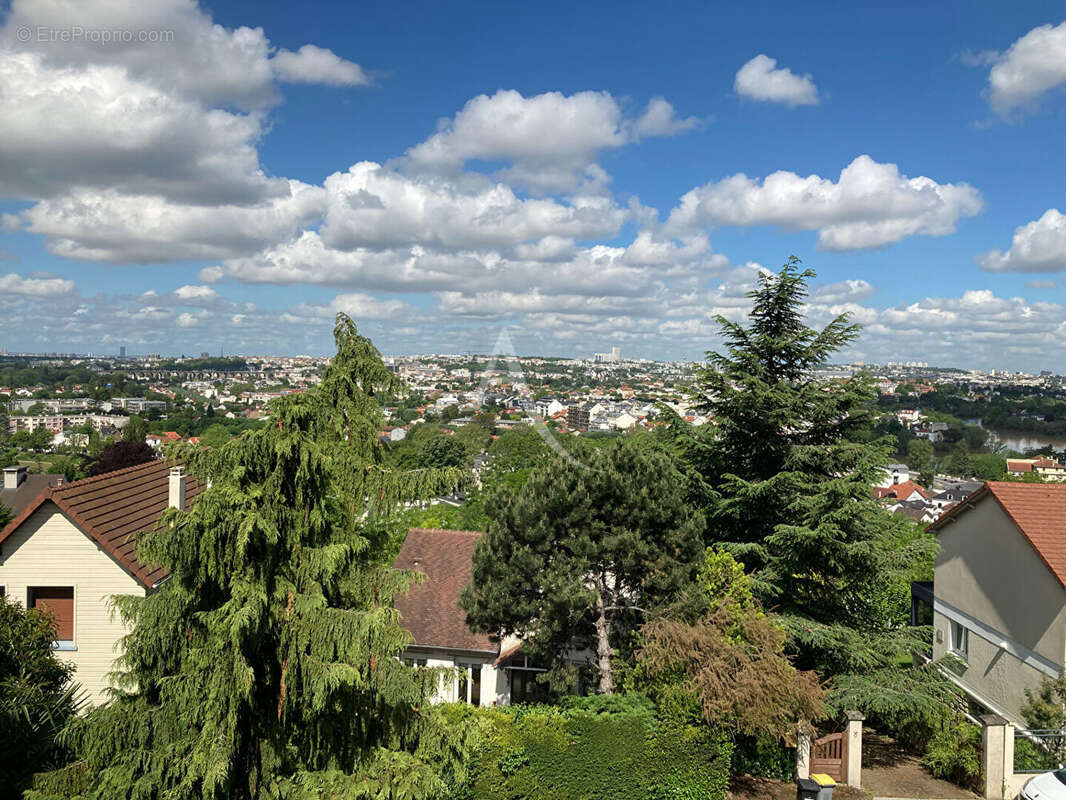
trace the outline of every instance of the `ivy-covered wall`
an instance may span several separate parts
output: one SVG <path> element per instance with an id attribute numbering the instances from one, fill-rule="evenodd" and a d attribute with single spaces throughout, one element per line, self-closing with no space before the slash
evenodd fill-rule
<path id="1" fill-rule="evenodd" d="M 468 779 L 455 793 L 456 800 L 723 800 L 729 775 L 731 744 L 727 736 L 710 731 L 706 726 L 672 722 L 658 718 L 650 705 L 635 704 L 628 707 L 604 709 L 586 707 L 524 707 L 476 710 L 484 735 L 471 763 Z"/>

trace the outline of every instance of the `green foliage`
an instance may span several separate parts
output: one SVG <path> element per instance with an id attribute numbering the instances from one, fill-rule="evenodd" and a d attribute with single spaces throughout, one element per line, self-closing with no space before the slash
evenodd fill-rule
<path id="1" fill-rule="evenodd" d="M 720 800 L 725 794 L 731 749 L 728 737 L 699 726 L 690 725 L 656 716 L 645 699 L 612 703 L 606 708 L 576 706 L 566 709 L 539 707 L 527 710 L 520 707 L 476 712 L 490 723 L 473 761 L 470 780 L 452 796 L 482 800 L 676 800 Z"/>
<path id="2" fill-rule="evenodd" d="M 1019 710 L 1029 729 L 1046 730 L 1059 730 L 1066 729 L 1066 678 L 1062 677 L 1054 679 L 1045 676 L 1036 692 L 1027 688 L 1025 692 L 1026 702 Z"/>
<path id="3" fill-rule="evenodd" d="M 981 728 L 960 718 L 950 721 L 937 731 L 930 742 L 923 762 L 936 777 L 942 778 L 976 791 L 980 790 L 981 764 Z"/>
<path id="4" fill-rule="evenodd" d="M 226 444 L 232 436 L 225 426 L 218 423 L 214 423 L 207 428 L 199 437 L 199 442 L 202 446 L 215 447 L 220 447 Z"/>
<path id="5" fill-rule="evenodd" d="M 16 794 L 28 786 L 34 772 L 57 767 L 65 763 L 68 753 L 56 737 L 75 711 L 77 687 L 67 684 L 73 667 L 58 660 L 52 646 L 55 638 L 51 619 L 37 610 L 24 610 L 20 604 L 0 596 L 0 742 L 0 786 Z"/>
<path id="6" fill-rule="evenodd" d="M 417 460 L 419 465 L 424 468 L 435 468 L 460 467 L 466 462 L 467 454 L 462 442 L 450 436 L 440 435 L 427 440 L 418 450 Z"/>
<path id="7" fill-rule="evenodd" d="M 786 746 L 779 738 L 764 735 L 760 736 L 743 735 L 734 737 L 731 767 L 731 774 L 771 778 L 785 782 L 792 782 L 795 777 L 795 750 Z"/>
<path id="8" fill-rule="evenodd" d="M 829 683 L 831 708 L 847 697 L 850 708 L 873 709 L 884 699 L 879 682 L 900 688 L 890 695 L 896 720 L 908 712 L 921 719 L 929 703 L 944 709 L 947 697 L 932 673 L 900 666 L 912 649 L 929 647 L 906 623 L 909 582 L 930 569 L 936 540 L 899 515 L 888 514 L 873 498 L 870 489 L 897 443 L 889 438 L 870 440 L 873 389 L 866 374 L 843 380 L 819 380 L 814 371 L 859 334 L 844 314 L 819 330 L 807 327 L 802 316 L 807 281 L 813 274 L 792 257 L 777 275 L 763 275 L 751 296 L 753 308 L 747 325 L 719 318 L 726 352 L 708 354 L 708 365 L 699 372 L 694 398 L 715 422 L 692 431 L 675 428 L 679 448 L 708 519 L 711 537 L 746 566 L 756 597 L 773 610 L 788 632 L 787 650 L 800 670 L 815 670 Z"/>
<path id="9" fill-rule="evenodd" d="M 907 463 L 913 473 L 917 473 L 917 482 L 921 485 L 927 487 L 931 486 L 935 475 L 934 448 L 932 442 L 924 438 L 916 438 L 909 441 L 907 448 Z"/>
<path id="10" fill-rule="evenodd" d="M 58 456 L 52 459 L 48 467 L 49 474 L 62 474 L 67 482 L 78 480 L 87 476 L 88 474 L 85 458 L 73 456 Z"/>
<path id="11" fill-rule="evenodd" d="M 631 645 L 631 630 L 649 609 L 671 597 L 691 578 L 701 549 L 702 519 L 686 506 L 679 476 L 666 455 L 620 439 L 609 448 L 592 452 L 586 465 L 558 461 L 534 472 L 520 495 L 495 493 L 485 502 L 490 525 L 474 551 L 473 578 L 461 597 L 472 630 L 521 635 L 527 647 L 556 667 L 562 667 L 561 655 L 569 648 L 594 647 L 601 693 L 613 692 L 612 658 L 616 650 Z"/>
<path id="12" fill-rule="evenodd" d="M 10 522 L 14 515 L 12 509 L 0 502 L 0 530 Z"/>
<path id="13" fill-rule="evenodd" d="M 995 453 L 982 453 L 972 456 L 973 472 L 975 478 L 988 481 L 997 481 L 1006 479 L 1006 460 L 1002 455 Z"/>
<path id="14" fill-rule="evenodd" d="M 335 797 L 339 800 L 441 797 L 464 752 L 464 731 L 449 729 L 439 714 L 423 711 L 442 675 L 440 670 L 410 669 L 394 658 L 410 640 L 390 602 L 412 579 L 380 560 L 387 538 L 374 520 L 402 504 L 453 487 L 457 475 L 440 471 L 400 472 L 387 468 L 377 435 L 384 421 L 377 399 L 397 387 L 374 347 L 345 315 L 339 315 L 335 332 L 338 351 L 318 388 L 302 394 L 285 396 L 271 404 L 271 423 L 213 449 L 189 447 L 184 454 L 193 473 L 210 484 L 188 511 L 168 510 L 161 531 L 142 535 L 137 554 L 145 563 L 167 566 L 171 577 L 147 597 L 115 597 L 116 608 L 132 631 L 124 640 L 115 700 L 90 712 L 68 734 L 86 773 L 79 798 L 141 797 L 174 800 L 242 800 Z M 70 770 L 40 777 L 33 800 L 69 797 Z"/>

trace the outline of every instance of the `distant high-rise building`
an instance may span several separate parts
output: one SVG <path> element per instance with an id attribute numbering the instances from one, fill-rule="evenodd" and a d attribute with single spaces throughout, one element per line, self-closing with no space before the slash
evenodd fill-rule
<path id="1" fill-rule="evenodd" d="M 205 351 L 202 351 L 200 355 L 201 358 L 204 359 L 209 358 L 209 352 Z"/>
<path id="2" fill-rule="evenodd" d="M 119 349 L 119 357 L 121 358 L 125 358 L 126 356 L 126 346 L 122 345 Z"/>

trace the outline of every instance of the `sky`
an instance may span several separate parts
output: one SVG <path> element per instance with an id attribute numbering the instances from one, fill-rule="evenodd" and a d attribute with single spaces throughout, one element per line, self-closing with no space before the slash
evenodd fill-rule
<path id="1" fill-rule="evenodd" d="M 717 315 L 742 320 L 758 277 L 795 255 L 816 272 L 805 312 L 813 326 L 846 312 L 864 331 L 840 360 L 915 361 L 968 368 L 1066 372 L 1066 161 L 1062 156 L 1066 115 L 1066 7 L 1061 3 L 508 3 L 372 2 L 302 3 L 79 0 L 13 0 L 0 11 L 0 350 L 147 354 L 329 354 L 333 316 L 346 311 L 385 354 L 493 352 L 508 338 L 519 354 L 587 357 L 617 345 L 625 356 L 671 360 L 697 358 L 719 346 Z"/>

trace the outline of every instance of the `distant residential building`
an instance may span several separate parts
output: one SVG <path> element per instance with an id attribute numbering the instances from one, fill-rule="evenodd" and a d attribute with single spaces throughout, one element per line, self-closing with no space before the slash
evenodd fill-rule
<path id="1" fill-rule="evenodd" d="M 26 398 L 11 400 L 8 405 L 10 413 L 26 413 L 32 408 L 39 406 L 41 410 L 55 414 L 81 412 L 97 407 L 96 401 L 87 397 L 79 398 L 60 398 L 48 399 Z"/>
<path id="2" fill-rule="evenodd" d="M 166 401 L 160 400 L 151 400 L 144 398 L 132 397 L 134 398 L 114 398 L 108 402 L 110 403 L 108 410 L 121 409 L 133 413 L 139 414 L 154 411 L 166 412 L 167 406 Z"/>
<path id="3" fill-rule="evenodd" d="M 588 410 L 578 405 L 571 405 L 567 411 L 567 423 L 568 427 L 574 430 L 587 431 L 590 425 L 590 414 Z"/>
<path id="4" fill-rule="evenodd" d="M 906 464 L 898 463 L 893 464 L 889 464 L 882 468 L 883 474 L 879 486 L 886 487 L 909 481 L 911 476 L 909 468 Z"/>
<path id="5" fill-rule="evenodd" d="M 547 417 L 551 417 L 567 409 L 558 399 L 550 398 L 537 401 L 536 406 L 536 411 L 542 416 Z"/>
<path id="6" fill-rule="evenodd" d="M 1026 459 L 1016 459 L 1010 458 L 1006 459 L 1006 466 L 1008 474 L 1019 476 L 1023 476 L 1027 474 L 1035 474 L 1047 480 L 1053 480 L 1057 481 L 1066 480 L 1066 467 L 1053 459 L 1042 457 Z"/>

